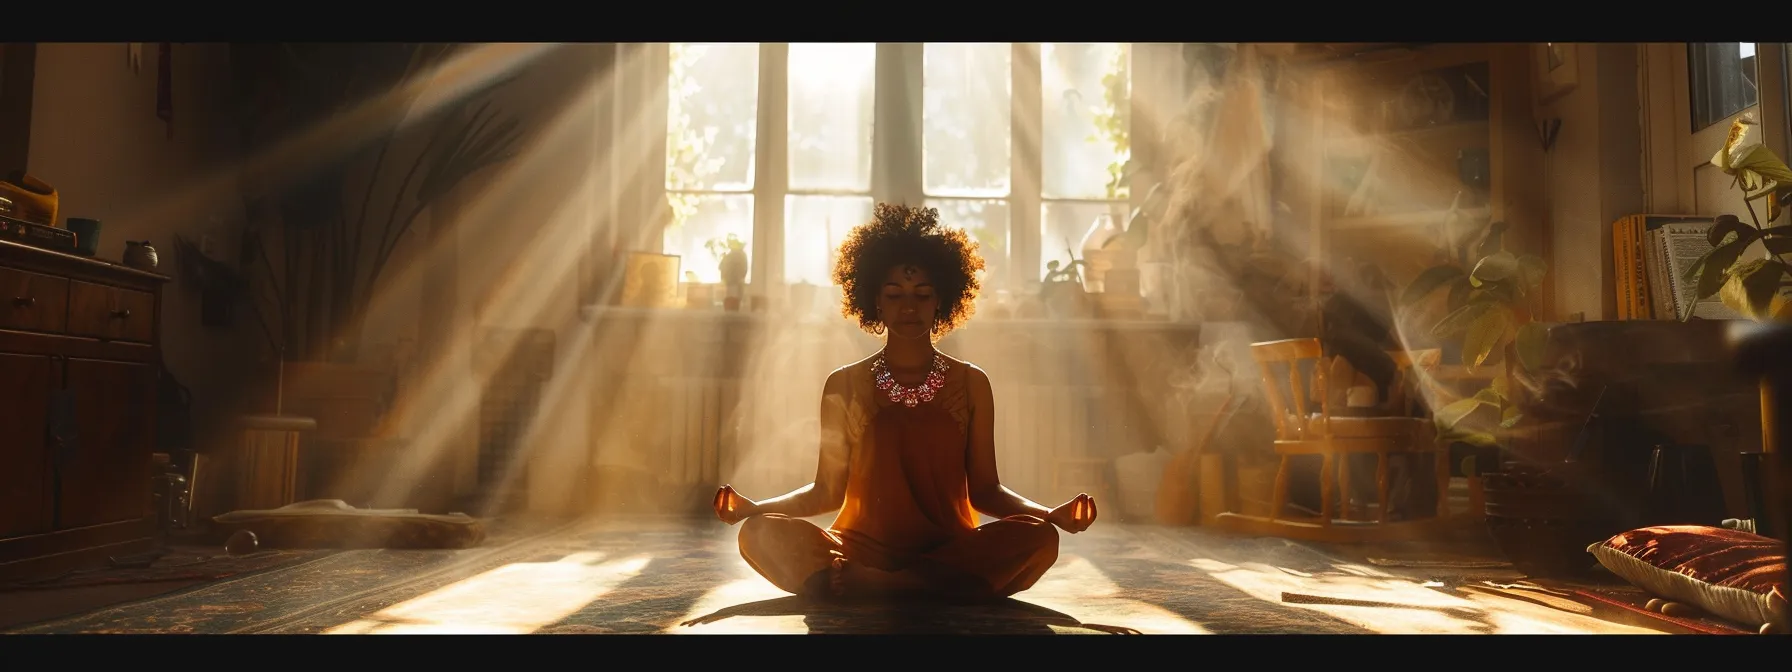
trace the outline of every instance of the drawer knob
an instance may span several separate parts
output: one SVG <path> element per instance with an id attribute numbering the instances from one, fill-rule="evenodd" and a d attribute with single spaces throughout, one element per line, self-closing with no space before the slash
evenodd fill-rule
<path id="1" fill-rule="evenodd" d="M 131 315 L 131 311 L 128 309 L 119 309 L 111 312 L 111 316 L 116 319 L 123 319 L 127 318 Z"/>
<path id="2" fill-rule="evenodd" d="M 34 306 L 36 302 L 34 297 L 14 297 L 12 301 L 15 307 L 22 308 L 28 308 Z"/>

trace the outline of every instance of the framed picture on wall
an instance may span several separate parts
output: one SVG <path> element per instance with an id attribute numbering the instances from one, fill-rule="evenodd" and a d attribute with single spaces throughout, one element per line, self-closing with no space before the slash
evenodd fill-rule
<path id="1" fill-rule="evenodd" d="M 1547 42 L 1535 44 L 1533 59 L 1535 75 L 1535 96 L 1537 104 L 1546 104 L 1573 90 L 1577 84 L 1578 65 L 1576 57 L 1577 45 L 1572 43 Z"/>

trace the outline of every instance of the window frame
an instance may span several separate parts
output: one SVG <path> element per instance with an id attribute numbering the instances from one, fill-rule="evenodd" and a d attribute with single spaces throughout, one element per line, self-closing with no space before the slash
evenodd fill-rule
<path id="1" fill-rule="evenodd" d="M 1693 112 L 1690 43 L 1638 43 L 1641 87 L 1645 209 L 1656 214 L 1693 214 L 1696 205 L 1694 167 L 1712 153 L 1693 146 Z M 1788 43 L 1756 43 L 1757 120 L 1763 144 L 1781 156 L 1786 156 L 1792 123 L 1787 96 L 1787 68 L 1791 64 L 1784 54 Z"/>
<path id="2" fill-rule="evenodd" d="M 928 195 L 924 187 L 922 77 L 925 43 L 877 43 L 871 188 L 869 192 L 790 188 L 788 151 L 789 87 L 789 43 L 759 43 L 759 75 L 753 185 L 749 191 L 684 190 L 680 193 L 715 194 L 749 194 L 754 198 L 748 296 L 767 297 L 776 303 L 788 283 L 785 271 L 786 198 L 790 196 L 869 196 L 875 202 L 921 204 L 928 200 L 997 200 L 1007 204 L 1006 276 L 985 278 L 990 286 L 1014 291 L 1039 280 L 1044 268 L 1029 268 L 1041 255 L 1043 207 L 1047 204 L 1127 203 L 1127 199 L 1045 198 L 1042 192 L 1043 142 L 1023 140 L 1023 129 L 1040 129 L 1043 111 L 1041 43 L 1012 43 L 1010 188 L 1005 196 Z M 670 221 L 665 180 L 666 77 L 669 73 L 670 44 L 618 45 L 625 63 L 631 51 L 639 51 L 643 81 L 630 82 L 618 76 L 618 99 L 631 100 L 633 94 L 653 98 L 642 107 L 641 130 L 659 129 L 648 136 L 657 147 L 638 147 L 649 159 L 642 172 L 649 178 L 634 191 L 638 200 L 617 202 L 616 222 L 649 221 L 632 240 L 636 249 L 663 250 L 664 232 Z M 1136 43 L 1130 45 L 1129 104 L 1136 107 L 1139 85 Z M 626 114 L 616 114 L 611 126 L 619 151 L 630 136 Z M 612 183 L 618 195 L 629 194 L 629 171 L 618 166 Z M 1139 156 L 1135 113 L 1133 133 L 1133 159 Z"/>

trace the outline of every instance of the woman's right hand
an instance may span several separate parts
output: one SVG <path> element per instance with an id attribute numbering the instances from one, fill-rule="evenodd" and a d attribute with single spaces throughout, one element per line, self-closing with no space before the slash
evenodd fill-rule
<path id="1" fill-rule="evenodd" d="M 717 491 L 712 504 L 715 511 L 721 521 L 729 525 L 733 525 L 746 518 L 756 515 L 757 503 L 739 494 L 733 490 L 731 485 L 724 485 Z"/>

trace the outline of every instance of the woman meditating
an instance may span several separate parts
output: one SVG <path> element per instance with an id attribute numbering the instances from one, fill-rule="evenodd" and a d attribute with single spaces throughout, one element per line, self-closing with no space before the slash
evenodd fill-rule
<path id="1" fill-rule="evenodd" d="M 996 470 L 993 396 L 989 379 L 980 368 L 936 351 L 933 342 L 969 318 L 984 263 L 965 231 L 940 226 L 937 210 L 878 204 L 873 220 L 853 229 L 842 244 L 832 278 L 844 289 L 843 314 L 886 342 L 881 352 L 830 373 L 822 391 L 819 463 L 814 482 L 781 496 L 756 502 L 723 485 L 713 501 L 717 515 L 728 524 L 740 522 L 739 547 L 746 562 L 778 588 L 807 597 L 826 598 L 903 595 L 975 600 L 1013 595 L 1032 586 L 1057 560 L 1057 527 L 1074 534 L 1087 528 L 1097 517 L 1096 503 L 1086 493 L 1050 510 L 1001 485 Z M 840 511 L 829 530 L 801 519 Z M 999 519 L 979 526 L 978 512 Z"/>

